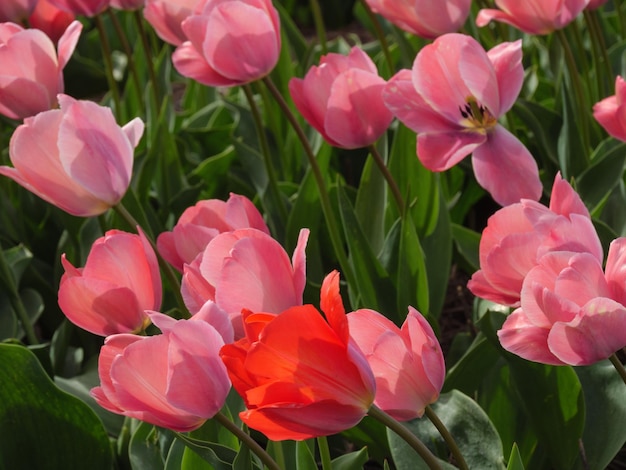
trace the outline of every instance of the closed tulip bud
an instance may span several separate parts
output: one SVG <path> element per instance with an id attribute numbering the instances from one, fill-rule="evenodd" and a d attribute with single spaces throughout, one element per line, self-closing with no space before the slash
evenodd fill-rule
<path id="1" fill-rule="evenodd" d="M 51 3 L 50 0 L 39 0 L 36 5 L 28 20 L 29 25 L 46 33 L 54 43 L 58 43 L 63 34 L 76 17 L 73 14 L 60 9 Z"/>
<path id="2" fill-rule="evenodd" d="M 0 3 L 0 22 L 6 22 L 21 23 L 27 19 L 35 7 L 37 0 L 3 0 Z"/>
<path id="3" fill-rule="evenodd" d="M 626 142 L 626 82 L 621 76 L 617 76 L 615 83 L 615 94 L 602 100 L 594 105 L 593 110 L 593 116 L 609 135 L 616 139 Z"/>

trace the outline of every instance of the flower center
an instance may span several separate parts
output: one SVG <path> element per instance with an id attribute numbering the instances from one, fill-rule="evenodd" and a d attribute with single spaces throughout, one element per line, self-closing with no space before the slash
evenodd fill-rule
<path id="1" fill-rule="evenodd" d="M 478 103 L 474 97 L 468 97 L 464 106 L 459 106 L 459 110 L 463 119 L 462 119 L 461 124 L 469 129 L 484 133 L 496 126 L 497 120 L 491 113 L 489 109 Z"/>

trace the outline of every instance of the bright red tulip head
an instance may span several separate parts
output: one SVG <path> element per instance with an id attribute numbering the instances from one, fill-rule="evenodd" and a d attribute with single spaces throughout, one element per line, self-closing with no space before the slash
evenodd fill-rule
<path id="1" fill-rule="evenodd" d="M 300 440 L 337 433 L 353 427 L 365 416 L 373 402 L 376 387 L 374 377 L 365 357 L 350 337 L 348 322 L 339 292 L 339 274 L 333 271 L 323 282 L 321 296 L 321 308 L 326 318 L 312 305 L 293 307 L 277 315 L 244 311 L 245 337 L 237 342 L 223 347 L 220 353 L 234 387 L 244 400 L 247 410 L 239 414 L 243 422 L 266 435 L 271 440 Z"/>
<path id="2" fill-rule="evenodd" d="M 44 112 L 27 119 L 15 130 L 10 142 L 9 154 L 14 167 L 0 166 L 0 174 L 7 176 L 46 201 L 73 215 L 87 217 L 101 214 L 118 203 L 124 195 L 130 182 L 133 162 L 133 152 L 143 132 L 144 124 L 138 117 L 121 128 L 117 123 L 110 109 L 89 101 L 79 101 L 65 95 L 59 95 L 60 108 Z"/>
<path id="3" fill-rule="evenodd" d="M 181 26 L 188 40 L 177 48 L 172 57 L 175 68 L 183 75 L 209 86 L 222 86 L 226 87 L 247 84 L 263 77 L 270 73 L 277 63 L 281 46 L 280 25 L 278 13 L 270 0 L 205 0 L 196 12 L 183 21 Z"/>
<path id="4" fill-rule="evenodd" d="M 541 35 L 548 34 L 553 31 L 562 29 L 575 19 L 587 6 L 590 0 L 494 0 L 498 9 L 483 9 L 479 11 L 475 23 L 480 27 L 487 25 L 492 20 L 503 22 L 509 24 L 526 33 Z"/>
<path id="5" fill-rule="evenodd" d="M 193 13 L 197 6 L 201 4 L 204 0 L 146 0 L 143 12 L 145 20 L 152 26 L 159 37 L 165 41 L 175 46 L 179 46 L 188 39 L 182 29 L 182 22 Z"/>
<path id="6" fill-rule="evenodd" d="M 217 199 L 203 200 L 185 210 L 174 227 L 172 231 L 160 234 L 157 239 L 157 247 L 163 258 L 175 267 L 178 271 L 182 272 L 184 264 L 190 264 L 199 253 L 203 252 L 209 242 L 218 234 L 244 228 L 252 228 L 257 229 L 269 235 L 269 230 L 261 215 L 252 202 L 244 196 L 231 194 L 227 202 Z"/>
<path id="7" fill-rule="evenodd" d="M 49 0 L 53 5 L 62 10 L 73 14 L 79 16 L 93 17 L 105 11 L 109 6 L 110 0 Z"/>
<path id="8" fill-rule="evenodd" d="M 34 10 L 29 17 L 28 22 L 31 27 L 44 31 L 54 43 L 58 43 L 66 30 L 75 19 L 75 15 L 60 9 L 52 4 L 49 0 L 38 0 Z"/>
<path id="9" fill-rule="evenodd" d="M 2 71 L 0 77 L 0 113 L 12 119 L 23 119 L 54 108 L 57 104 L 57 94 L 63 92 L 64 86 L 62 71 L 69 60 L 78 41 L 83 26 L 78 22 L 73 22 L 65 31 L 58 43 L 58 55 L 53 42 L 45 33 L 36 29 L 25 29 L 14 23 L 0 23 L 0 63 L 2 63 Z"/>
<path id="10" fill-rule="evenodd" d="M 594 105 L 593 110 L 594 117 L 598 122 L 607 132 L 612 137 L 622 141 L 626 142 L 626 82 L 621 76 L 617 76 L 615 84 L 615 94 L 602 100 Z"/>
<path id="11" fill-rule="evenodd" d="M 375 311 L 367 309 L 361 309 L 347 314 L 351 337 L 365 355 L 376 379 L 376 395 L 374 404 L 394 418 L 401 421 L 411 420 L 422 416 L 426 406 L 434 402 L 438 399 L 445 377 L 445 364 L 440 345 L 431 327 L 424 317 L 414 307 L 409 307 L 408 316 L 400 329 L 392 321 Z"/>
<path id="12" fill-rule="evenodd" d="M 94 242 L 83 268 L 76 268 L 62 255 L 62 262 L 65 272 L 61 279 L 58 295 L 59 306 L 69 320 L 81 328 L 100 336 L 141 331 L 147 325 L 148 319 L 146 311 L 160 309 L 162 291 L 160 274 L 156 255 L 142 232 L 137 235 L 116 230 L 111 230 Z"/>
<path id="13" fill-rule="evenodd" d="M 426 168 L 437 172 L 447 170 L 472 153 L 473 172 L 479 184 L 488 191 L 496 202 L 503 206 L 515 203 L 524 198 L 538 200 L 542 192 L 537 163 L 523 144 L 499 123 L 498 119 L 512 107 L 521 89 L 524 76 L 521 41 L 500 43 L 487 53 L 476 40 L 469 36 L 451 33 L 439 37 L 432 43 L 422 48 L 415 59 L 412 70 L 402 70 L 389 80 L 383 92 L 383 99 L 393 114 L 408 127 L 417 133 L 417 156 Z"/>
<path id="14" fill-rule="evenodd" d="M 499 210 L 489 218 L 487 226 L 483 231 L 479 247 L 480 269 L 472 277 L 467 286 L 473 294 L 500 304 L 518 307 L 520 300 L 520 293 L 525 276 L 538 262 L 543 255 L 551 251 L 587 252 L 601 262 L 603 255 L 602 247 L 585 205 L 570 185 L 557 174 L 553 185 L 550 206 L 546 207 L 534 201 L 525 200 Z"/>
<path id="15" fill-rule="evenodd" d="M 224 343 L 219 333 L 208 323 L 194 319 L 177 321 L 162 314 L 154 312 L 150 315 L 153 323 L 159 327 L 163 334 L 151 336 L 139 336 L 127 334 L 120 334 L 107 337 L 100 353 L 98 368 L 101 385 L 91 390 L 92 395 L 100 406 L 110 411 L 180 432 L 195 430 L 220 410 L 231 387 L 225 367 L 219 356 L 219 351 Z"/>
<path id="16" fill-rule="evenodd" d="M 443 34 L 457 31 L 465 22 L 469 14 L 471 4 L 471 0 L 365 0 L 370 8 L 400 28 L 421 37 L 428 39 L 433 39 Z"/>
<path id="17" fill-rule="evenodd" d="M 292 78 L 289 83 L 290 94 L 297 108 L 309 123 L 333 146 L 351 149 L 367 146 L 375 142 L 388 128 L 394 116 L 386 107 L 382 98 L 382 91 L 386 82 L 379 76 L 375 65 L 366 53 L 357 47 L 353 47 L 348 56 L 332 53 L 322 57 L 319 66 L 312 66 L 303 79 Z"/>
<path id="18" fill-rule="evenodd" d="M 23 23 L 29 16 L 35 7 L 37 0 L 3 0 L 0 3 L 0 23 L 6 22 Z"/>

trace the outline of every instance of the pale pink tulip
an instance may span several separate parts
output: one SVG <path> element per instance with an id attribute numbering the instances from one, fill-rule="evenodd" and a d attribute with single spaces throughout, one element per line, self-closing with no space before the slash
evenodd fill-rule
<path id="1" fill-rule="evenodd" d="M 15 131 L 10 142 L 9 154 L 14 167 L 0 166 L 0 174 L 7 176 L 46 201 L 73 215 L 87 217 L 101 214 L 118 203 L 124 195 L 130 182 L 133 162 L 133 150 L 137 145 L 144 129 L 143 123 L 138 117 L 120 129 L 110 109 L 89 101 L 79 101 L 65 95 L 58 95 L 61 108 L 44 112 L 27 119 Z"/>
<path id="2" fill-rule="evenodd" d="M 615 84 L 615 95 L 606 98 L 595 104 L 593 108 L 593 113 L 594 117 L 607 132 L 612 137 L 626 142 L 626 82 L 621 76 L 617 76 Z"/>
<path id="3" fill-rule="evenodd" d="M 62 92 L 64 88 L 63 75 L 62 71 L 69 60 L 78 41 L 83 26 L 78 22 L 73 22 L 65 31 L 58 43 L 58 56 L 52 41 L 44 32 L 34 29 L 24 29 L 20 26 L 12 23 L 0 23 L 0 62 L 2 66 L 0 73 L 0 113 L 12 119 L 22 119 L 50 109 L 57 105 L 57 94 Z"/>
<path id="4" fill-rule="evenodd" d="M 195 429 L 219 412 L 231 387 L 226 369 L 219 355 L 219 350 L 224 344 L 222 337 L 210 324 L 203 321 L 185 320 L 176 321 L 162 314 L 154 312 L 149 316 L 164 334 L 151 336 L 139 336 L 127 334 L 120 334 L 107 337 L 100 353 L 98 368 L 101 385 L 92 389 L 91 393 L 100 406 L 110 411 L 180 432 L 187 432 Z"/>
<path id="5" fill-rule="evenodd" d="M 209 86 L 234 86 L 246 84 L 266 76 L 275 67 L 280 53 L 281 41 L 279 15 L 270 0 L 205 0 L 200 11 L 189 16 L 181 25 L 188 40 L 178 47 L 172 57 L 175 68 L 183 75 Z"/>
<path id="6" fill-rule="evenodd" d="M 350 149 L 367 146 L 375 142 L 388 128 L 393 118 L 391 112 L 386 108 L 382 98 L 382 91 L 386 82 L 379 76 L 375 65 L 368 55 L 355 45 L 347 56 L 331 53 L 321 58 L 319 67 L 313 66 L 307 73 L 304 79 L 292 78 L 289 83 L 290 94 L 297 108 L 309 123 L 333 146 Z"/>
<path id="7" fill-rule="evenodd" d="M 28 22 L 31 27 L 44 31 L 54 43 L 58 43 L 63 34 L 70 25 L 75 20 L 75 15 L 71 13 L 62 10 L 50 3 L 50 0 L 38 0 L 34 10 L 28 18 Z"/>
<path id="8" fill-rule="evenodd" d="M 94 242 L 83 268 L 76 268 L 62 255 L 62 262 L 65 272 L 61 279 L 58 295 L 59 306 L 68 319 L 81 328 L 101 336 L 141 331 L 146 325 L 148 320 L 145 310 L 155 310 L 160 307 L 162 292 L 160 274 L 156 255 L 142 232 L 137 235 L 116 230 L 111 230 Z"/>
<path id="9" fill-rule="evenodd" d="M 556 252 L 547 253 L 539 260 L 539 264 L 528 273 L 524 281 L 521 296 L 521 308 L 516 310 L 507 318 L 498 334 L 502 346 L 509 351 L 527 360 L 555 365 L 589 365 L 607 358 L 617 351 L 626 346 L 626 307 L 623 303 L 626 299 L 626 237 L 611 242 L 604 274 L 600 260 L 588 253 Z"/>
<path id="10" fill-rule="evenodd" d="M 443 34 L 457 31 L 465 22 L 469 14 L 471 4 L 471 0 L 365 0 L 370 8 L 400 28 L 423 38 L 432 39 Z"/>
<path id="11" fill-rule="evenodd" d="M 0 3 L 0 23 L 6 22 L 23 23 L 32 12 L 38 0 L 2 0 Z"/>
<path id="12" fill-rule="evenodd" d="M 408 315 L 401 328 L 379 313 L 368 309 L 361 309 L 348 314 L 350 336 L 365 355 L 376 379 L 376 394 L 374 403 L 397 420 L 404 421 L 414 419 L 422 416 L 426 406 L 437 401 L 445 378 L 445 364 L 441 348 L 431 327 L 424 317 L 414 307 L 409 307 Z"/>
<path id="13" fill-rule="evenodd" d="M 441 36 L 420 50 L 414 62 L 413 69 L 400 71 L 386 84 L 383 95 L 386 105 L 405 125 L 417 133 L 417 155 L 424 166 L 433 171 L 446 171 L 471 153 L 475 177 L 479 184 L 489 192 L 495 201 L 502 205 L 513 204 L 523 198 L 539 200 L 542 190 L 536 162 L 525 146 L 499 123 L 498 119 L 512 107 L 522 87 L 523 77 L 521 41 L 502 43 L 487 52 L 470 36 L 452 33 Z"/>
<path id="14" fill-rule="evenodd" d="M 182 29 L 182 22 L 194 12 L 195 8 L 203 2 L 203 0 L 146 0 L 143 12 L 144 17 L 148 23 L 152 26 L 159 37 L 165 41 L 175 46 L 179 46 L 188 39 Z"/>
<path id="15" fill-rule="evenodd" d="M 534 201 L 525 200 L 499 210 L 489 218 L 487 226 L 483 231 L 479 247 L 480 263 L 480 270 L 474 273 L 467 286 L 473 294 L 500 304 L 517 307 L 520 301 L 520 294 L 524 277 L 538 262 L 541 257 L 548 252 L 557 251 L 586 252 L 599 261 L 603 258 L 602 246 L 590 218 L 589 213 L 582 201 L 570 185 L 557 174 L 554 182 L 549 208 Z"/>
<path id="16" fill-rule="evenodd" d="M 227 202 L 217 199 L 203 200 L 185 210 L 171 232 L 164 232 L 157 237 L 157 247 L 163 258 L 181 272 L 185 263 L 191 263 L 215 236 L 221 233 L 243 228 L 254 228 L 270 234 L 269 230 L 261 215 L 252 202 L 246 197 L 231 193 Z"/>
<path id="17" fill-rule="evenodd" d="M 50 0 L 51 3 L 61 10 L 71 13 L 77 16 L 93 17 L 105 11 L 109 6 L 110 0 Z"/>
<path id="18" fill-rule="evenodd" d="M 305 248 L 309 232 L 306 228 L 301 231 L 291 262 L 285 251 L 279 243 L 266 233 L 255 229 L 241 229 L 219 234 L 209 242 L 205 250 L 190 264 L 185 265 L 181 289 L 186 306 L 192 314 L 200 310 L 207 300 L 213 301 L 230 316 L 234 328 L 236 340 L 244 336 L 241 312 L 243 308 L 256 312 L 279 313 L 293 306 L 302 305 L 302 297 L 306 280 Z"/>
<path id="19" fill-rule="evenodd" d="M 511 25 L 525 33 L 543 35 L 563 28 L 575 19 L 587 6 L 590 0 L 495 0 L 495 4 L 500 9 L 480 9 L 476 19 L 476 24 L 480 27 L 487 25 L 492 20 L 503 22 Z"/>

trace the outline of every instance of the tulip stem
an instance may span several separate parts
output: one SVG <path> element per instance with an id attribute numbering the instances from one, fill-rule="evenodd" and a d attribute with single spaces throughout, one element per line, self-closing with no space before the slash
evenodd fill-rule
<path id="1" fill-rule="evenodd" d="M 438 416 L 430 406 L 426 406 L 425 410 L 425 414 L 438 431 L 448 446 L 450 451 L 454 458 L 459 469 L 464 470 L 470 470 L 456 442 L 451 434 L 444 424 L 439 418 Z"/>
<path id="2" fill-rule="evenodd" d="M 295 116 L 269 76 L 265 76 L 262 80 L 279 105 L 281 109 L 293 128 L 302 144 L 312 170 L 318 189 L 320 197 L 320 201 L 333 247 L 339 263 L 349 285 L 352 287 L 356 286 L 355 278 L 344 249 L 341 234 L 332 207 L 324 178 L 315 156 L 308 140 L 303 130 Z"/>
<path id="3" fill-rule="evenodd" d="M 374 405 L 373 404 L 368 413 L 369 416 L 379 421 L 400 437 L 415 450 L 428 466 L 431 470 L 441 470 L 442 468 L 438 460 L 426 446 L 406 427 L 379 408 Z"/>
<path id="4" fill-rule="evenodd" d="M 327 37 L 326 33 L 322 14 L 320 6 L 318 0 L 309 0 L 310 8 L 312 13 L 319 42 L 321 47 L 321 51 L 322 55 L 326 55 L 328 52 L 327 41 Z"/>
<path id="5" fill-rule="evenodd" d="M 332 466 L 328 441 L 326 436 L 319 436 L 317 440 L 322 467 L 322 470 L 332 470 Z"/>
<path id="6" fill-rule="evenodd" d="M 159 85 L 154 68 L 153 58 L 151 53 L 151 49 L 148 40 L 146 31 L 144 27 L 142 15 L 138 9 L 133 11 L 133 17 L 139 33 L 146 58 L 146 65 L 152 86 L 152 91 L 155 107 L 155 115 L 158 116 L 160 111 L 159 107 L 160 99 L 159 100 L 160 94 Z"/>
<path id="7" fill-rule="evenodd" d="M 612 354 L 609 358 L 609 359 L 624 382 L 626 385 L 626 370 L 621 362 L 616 355 L 617 354 Z"/>
<path id="8" fill-rule="evenodd" d="M 397 184 L 389 170 L 386 165 L 385 162 L 374 144 L 372 144 L 368 147 L 373 158 L 381 173 L 386 181 L 398 207 L 399 213 L 403 216 L 405 207 L 404 205 L 404 201 Z"/>
<path id="9" fill-rule="evenodd" d="M 588 25 L 593 45 L 595 64 L 595 73 L 598 81 L 601 82 L 601 89 L 599 98 L 603 98 L 608 94 L 607 92 L 614 80 L 610 59 L 609 60 L 607 49 L 602 30 L 598 22 L 598 17 L 597 13 L 585 9 L 583 12 L 585 20 Z M 600 80 L 600 62 L 604 67 L 604 76 L 602 80 Z"/>
<path id="10" fill-rule="evenodd" d="M 218 411 L 214 418 L 225 428 L 230 432 L 241 440 L 252 452 L 256 454 L 266 467 L 272 470 L 282 470 L 274 459 L 269 454 L 266 450 L 262 447 L 247 433 L 240 428 L 224 414 Z"/>
<path id="11" fill-rule="evenodd" d="M 116 81 L 113 74 L 113 64 L 111 58 L 111 48 L 107 36 L 102 17 L 100 14 L 95 16 L 96 26 L 98 30 L 101 42 L 101 46 L 105 65 L 105 72 L 114 103 L 115 110 L 115 115 L 119 120 L 122 115 L 121 101 L 119 92 Z"/>
<path id="12" fill-rule="evenodd" d="M 374 31 L 381 46 L 382 51 L 389 68 L 389 76 L 394 75 L 395 69 L 394 63 L 390 53 L 388 42 L 385 34 L 377 17 L 373 12 L 365 0 L 361 0 L 362 5 L 368 17 L 372 23 Z"/>

